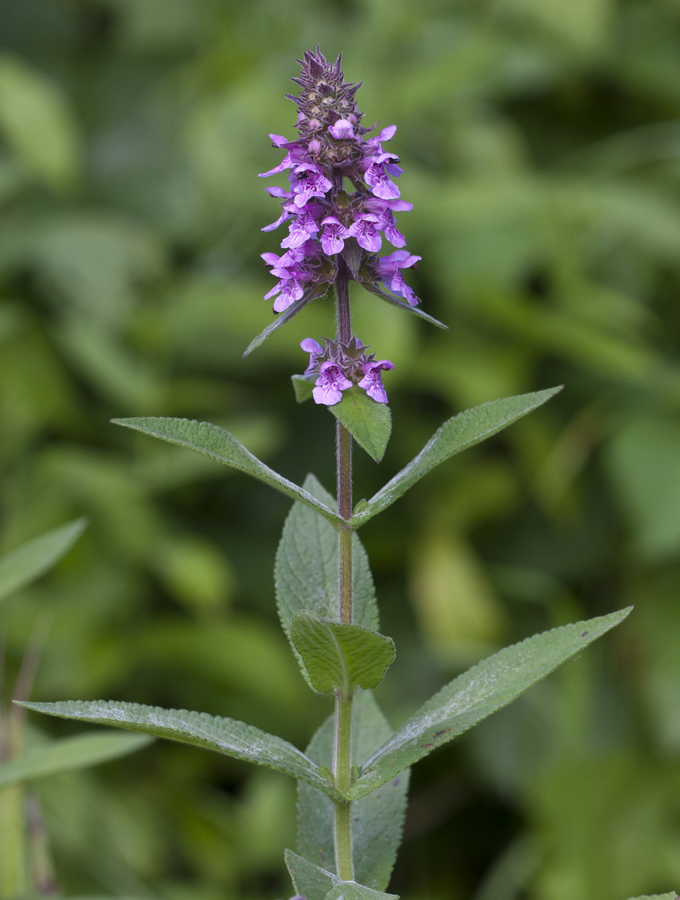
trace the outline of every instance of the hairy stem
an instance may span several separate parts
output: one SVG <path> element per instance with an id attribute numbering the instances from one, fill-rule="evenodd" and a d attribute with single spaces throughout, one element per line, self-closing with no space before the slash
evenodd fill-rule
<path id="1" fill-rule="evenodd" d="M 336 787 L 345 794 L 351 785 L 351 749 L 352 695 L 346 696 L 336 691 L 334 772 Z M 351 624 L 353 611 L 352 530 L 349 526 L 339 529 L 338 617 L 340 622 Z M 334 823 L 336 866 L 338 876 L 344 880 L 353 880 L 354 874 L 351 829 L 351 803 L 336 800 Z M 351 435 L 338 420 L 337 427 L 337 493 L 339 514 L 345 519 L 350 519 L 352 511 L 352 484 Z M 347 344 L 351 337 L 351 321 L 347 273 L 344 261 L 340 256 L 336 284 L 337 340 Z"/>

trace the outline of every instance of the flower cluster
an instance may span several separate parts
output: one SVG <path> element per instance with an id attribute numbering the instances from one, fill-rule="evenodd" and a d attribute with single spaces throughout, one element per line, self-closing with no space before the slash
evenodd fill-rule
<path id="1" fill-rule="evenodd" d="M 304 374 L 311 380 L 315 378 L 313 397 L 317 404 L 334 405 L 341 400 L 343 391 L 356 385 L 365 390 L 369 397 L 380 403 L 388 403 L 388 397 L 382 382 L 382 371 L 394 369 L 393 363 L 388 360 L 375 361 L 375 355 L 367 353 L 368 347 L 363 345 L 356 337 L 352 337 L 349 343 L 345 344 L 325 339 L 322 346 L 313 338 L 306 338 L 301 343 L 301 348 L 310 355 L 309 363 Z"/>
<path id="2" fill-rule="evenodd" d="M 277 220 L 261 230 L 270 231 L 287 222 L 288 234 L 281 243 L 284 254 L 265 253 L 261 255 L 279 281 L 264 299 L 275 297 L 274 310 L 279 313 L 307 294 L 310 299 L 324 294 L 336 277 L 342 259 L 348 276 L 370 288 L 381 292 L 380 283 L 415 307 L 419 300 L 403 279 L 402 268 L 414 268 L 419 258 L 402 249 L 380 258 L 375 255 L 382 249 L 383 236 L 396 248 L 404 248 L 406 241 L 397 228 L 394 212 L 411 210 L 413 205 L 400 199 L 399 189 L 391 179 L 402 174 L 398 157 L 381 146 L 393 137 L 397 126 L 389 126 L 370 139 L 365 137 L 378 126 L 361 127 L 362 114 L 353 99 L 360 84 L 345 83 L 338 58 L 335 64 L 328 63 L 319 50 L 305 52 L 301 77 L 292 79 L 303 89 L 299 97 L 288 95 L 298 107 L 298 140 L 290 141 L 280 135 L 270 135 L 274 145 L 287 151 L 282 163 L 259 177 L 266 177 L 288 171 L 289 189 L 269 186 L 268 193 L 281 200 L 282 212 Z"/>

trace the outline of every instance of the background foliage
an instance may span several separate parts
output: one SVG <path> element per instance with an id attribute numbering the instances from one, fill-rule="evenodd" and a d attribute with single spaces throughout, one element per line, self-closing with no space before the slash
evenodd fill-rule
<path id="1" fill-rule="evenodd" d="M 226 426 L 266 461 L 300 484 L 310 469 L 331 489 L 333 416 L 294 402 L 289 375 L 305 366 L 298 340 L 331 332 L 331 310 L 313 305 L 244 362 L 240 353 L 272 315 L 260 298 L 270 285 L 258 254 L 274 246 L 259 230 L 275 214 L 255 175 L 279 161 L 265 134 L 292 133 L 293 106 L 283 98 L 298 55 L 318 42 L 328 56 L 344 49 L 346 77 L 366 82 L 358 97 L 368 120 L 400 125 L 393 145 L 404 161 L 403 196 L 417 205 L 400 219 L 411 249 L 425 258 L 412 282 L 430 313 L 451 324 L 450 334 L 436 332 L 357 291 L 357 330 L 397 366 L 387 377 L 395 430 L 381 466 L 357 450 L 358 496 L 369 496 L 413 455 L 446 416 L 479 402 L 564 382 L 568 387 L 549 406 L 435 472 L 386 516 L 362 531 L 376 576 L 384 632 L 395 638 L 399 654 L 379 697 L 395 725 L 466 664 L 536 630 L 636 603 L 630 620 L 598 647 L 414 771 L 404 849 L 391 888 L 411 900 L 611 900 L 668 890 L 680 884 L 680 604 L 680 304 L 680 7 L 675 0 L 457 0 L 5 0 L 0 6 L 0 551 L 84 513 L 92 525 L 51 577 L 4 604 L 7 653 L 15 669 L 34 628 L 51 628 L 35 699 L 106 698 L 197 709 L 242 718 L 303 746 L 326 714 L 326 702 L 307 690 L 275 619 L 272 571 L 276 542 L 289 504 L 272 492 L 216 465 L 106 424 L 112 416 L 167 415 L 206 419 Z M 295 844 L 294 788 L 283 776 L 166 743 L 100 769 L 46 780 L 41 787 L 59 880 L 66 893 L 110 893 L 183 900 L 268 900 L 288 893 L 281 851 Z M 38 723 L 62 735 L 76 730 L 65 723 Z"/>

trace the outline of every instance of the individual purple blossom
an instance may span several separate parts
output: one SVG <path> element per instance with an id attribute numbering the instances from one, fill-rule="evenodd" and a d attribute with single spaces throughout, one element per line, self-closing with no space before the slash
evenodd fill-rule
<path id="1" fill-rule="evenodd" d="M 312 338 L 306 338 L 300 343 L 300 347 L 306 352 L 310 354 L 310 358 L 309 363 L 305 371 L 305 375 L 312 373 L 319 366 L 319 361 L 323 356 L 324 351 L 317 341 Z"/>
<path id="2" fill-rule="evenodd" d="M 380 361 L 368 363 L 364 368 L 365 376 L 358 384 L 359 387 L 364 389 L 370 398 L 380 403 L 388 403 L 388 397 L 382 382 L 382 371 L 394 369 L 394 364 L 388 360 L 380 360 Z"/>
<path id="3" fill-rule="evenodd" d="M 289 235 L 281 243 L 281 248 L 295 248 L 302 245 L 311 238 L 314 233 L 318 232 L 319 226 L 310 212 L 306 210 L 302 210 L 298 213 L 296 221 L 289 226 Z"/>
<path id="4" fill-rule="evenodd" d="M 300 208 L 304 207 L 312 197 L 323 197 L 332 187 L 332 182 L 325 177 L 319 166 L 311 163 L 303 163 L 295 168 L 291 179 L 295 205 Z"/>
<path id="5" fill-rule="evenodd" d="M 404 297 L 411 306 L 415 306 L 419 303 L 419 299 L 405 281 L 399 269 L 406 268 L 412 268 L 422 257 L 413 255 L 404 250 L 398 250 L 387 256 L 377 259 L 377 267 L 381 278 L 394 293 Z"/>
<path id="6" fill-rule="evenodd" d="M 329 127 L 329 132 L 335 139 L 353 139 L 355 135 L 354 136 L 353 124 L 349 120 L 343 119 L 339 119 L 335 124 Z"/>
<path id="7" fill-rule="evenodd" d="M 334 405 L 340 401 L 342 397 L 342 391 L 352 387 L 352 382 L 344 376 L 340 367 L 337 363 L 327 361 L 321 364 L 320 371 L 320 375 L 313 390 L 313 398 L 317 404 Z"/>
<path id="8" fill-rule="evenodd" d="M 356 238 L 359 246 L 373 253 L 377 252 L 381 249 L 382 243 L 382 239 L 377 229 L 378 217 L 371 213 L 361 213 L 352 224 L 349 229 L 350 235 Z"/>
<path id="9" fill-rule="evenodd" d="M 322 220 L 321 224 L 326 226 L 321 237 L 321 244 L 324 252 L 329 255 L 333 255 L 341 252 L 344 248 L 344 243 L 351 235 L 351 230 L 349 230 L 334 216 L 329 216 Z"/>

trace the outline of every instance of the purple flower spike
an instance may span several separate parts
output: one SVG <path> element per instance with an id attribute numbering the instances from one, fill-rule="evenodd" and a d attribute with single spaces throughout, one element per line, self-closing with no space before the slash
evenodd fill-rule
<path id="1" fill-rule="evenodd" d="M 317 404 L 334 405 L 340 401 L 342 397 L 341 392 L 353 386 L 352 382 L 344 376 L 339 365 L 330 361 L 327 361 L 321 364 L 320 371 L 320 375 L 313 390 L 313 399 Z"/>
<path id="2" fill-rule="evenodd" d="M 388 403 L 388 397 L 382 382 L 382 371 L 394 369 L 394 364 L 388 360 L 379 360 L 381 361 L 368 363 L 364 368 L 365 376 L 357 385 L 365 390 L 369 397 L 380 403 Z"/>
<path id="3" fill-rule="evenodd" d="M 329 286 L 339 278 L 349 277 L 380 294 L 382 283 L 414 307 L 420 301 L 404 280 L 402 271 L 419 260 L 405 249 L 406 239 L 398 229 L 395 214 L 411 210 L 413 205 L 400 199 L 400 192 L 393 180 L 402 173 L 398 156 L 382 147 L 396 135 L 396 125 L 389 125 L 370 137 L 376 126 L 364 128 L 355 97 L 360 85 L 345 82 L 339 59 L 330 64 L 318 49 L 304 53 L 301 75 L 293 80 L 301 89 L 299 95 L 288 97 L 297 105 L 297 138 L 288 141 L 284 135 L 270 134 L 272 145 L 286 153 L 282 162 L 260 177 L 287 172 L 289 187 L 267 187 L 268 193 L 279 200 L 281 208 L 279 219 L 261 230 L 270 232 L 287 222 L 288 232 L 279 245 L 287 252 L 278 259 L 274 253 L 262 256 L 280 282 L 267 296 L 276 298 L 275 311 L 285 309 L 305 292 L 310 299 L 327 295 Z M 368 359 L 351 356 L 353 369 L 342 362 L 341 371 L 354 383 L 369 376 L 361 369 Z M 379 260 L 377 255 L 386 239 L 398 252 Z M 316 360 L 316 374 L 322 362 L 339 362 L 334 356 Z"/>
<path id="4" fill-rule="evenodd" d="M 312 338 L 307 338 L 300 342 L 301 349 L 310 354 L 310 358 L 309 363 L 305 371 L 305 375 L 312 373 L 316 368 L 320 359 L 323 355 L 323 350 L 317 341 Z"/>

